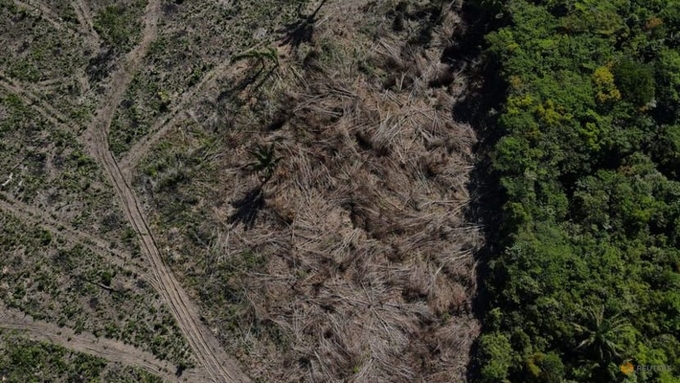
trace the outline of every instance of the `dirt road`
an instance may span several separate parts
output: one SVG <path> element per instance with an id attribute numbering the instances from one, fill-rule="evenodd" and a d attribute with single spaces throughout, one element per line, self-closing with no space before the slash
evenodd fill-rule
<path id="1" fill-rule="evenodd" d="M 0 306 L 0 329 L 23 331 L 26 337 L 34 340 L 50 342 L 75 351 L 103 358 L 109 361 L 116 362 L 130 366 L 137 367 L 160 377 L 169 382 L 201 382 L 206 381 L 206 377 L 199 371 L 193 370 L 185 370 L 179 378 L 175 375 L 176 367 L 165 361 L 158 360 L 154 355 L 118 341 L 97 337 L 92 334 L 83 332 L 79 334 L 68 328 L 61 328 L 56 325 L 35 320 L 23 313 Z"/>
<path id="2" fill-rule="evenodd" d="M 144 29 L 141 41 L 124 59 L 119 68 L 111 75 L 109 91 L 101 105 L 95 113 L 95 118 L 81 138 L 90 155 L 98 161 L 105 171 L 123 208 L 126 217 L 139 237 L 141 250 L 151 264 L 151 271 L 159 283 L 158 292 L 175 318 L 179 327 L 186 338 L 198 362 L 213 382 L 249 382 L 248 378 L 241 370 L 237 363 L 223 351 L 216 337 L 200 320 L 199 310 L 191 301 L 163 260 L 135 195 L 108 147 L 108 132 L 116 110 L 134 75 L 138 70 L 151 42 L 156 38 L 158 21 L 160 13 L 160 0 L 153 0 L 148 4 L 144 17 Z"/>
<path id="3" fill-rule="evenodd" d="M 109 87 L 94 115 L 93 121 L 79 138 L 88 152 L 102 167 L 112 185 L 127 219 L 139 237 L 141 250 L 149 264 L 149 279 L 175 318 L 180 329 L 190 345 L 198 364 L 192 382 L 249 382 L 249 378 L 242 372 L 237 362 L 225 353 L 216 337 L 200 320 L 199 309 L 189 298 L 163 260 L 135 195 L 126 177 L 116 162 L 108 146 L 108 132 L 115 113 L 133 77 L 139 70 L 150 45 L 157 37 L 158 21 L 161 13 L 160 0 L 151 0 L 145 9 L 142 38 L 137 46 L 126 54 L 108 80 Z M 22 329 L 39 338 L 69 345 L 74 349 L 95 354 L 128 364 L 137 365 L 157 374 L 162 363 L 157 361 L 149 364 L 143 361 L 154 357 L 124 357 L 139 351 L 130 346 L 107 340 L 98 341 L 108 346 L 98 348 L 85 341 L 72 344 L 65 341 L 62 335 L 71 331 L 43 323 L 24 320 L 4 312 L 0 314 L 0 327 Z M 75 127 L 74 123 L 42 99 L 0 72 L 0 87 L 17 95 L 49 121 L 57 125 L 71 125 Z M 21 206 L 13 201 L 0 201 L 1 208 L 30 222 L 34 221 L 50 230 L 60 228 L 59 222 L 52 222 L 48 216 L 27 206 Z M 205 84 L 227 69 L 226 65 L 221 65 L 204 78 L 199 85 L 183 96 L 182 102 L 173 109 L 173 118 L 180 112 L 180 108 L 186 105 Z M 99 39 L 91 24 L 91 15 L 82 1 L 75 5 L 77 15 L 92 40 Z M 104 240 L 66 227 L 65 234 L 75 239 L 85 240 L 106 249 Z M 154 141 L 153 137 L 134 149 L 139 151 L 127 165 L 133 165 L 148 149 Z M 115 352 L 107 352 L 106 349 L 123 350 L 127 348 L 129 352 L 117 358 Z M 44 17 L 53 16 L 49 9 L 41 9 Z M 178 381 L 164 372 L 162 376 L 171 381 Z M 162 131 L 166 124 L 160 123 L 155 128 Z M 53 22 L 59 27 L 63 28 L 55 16 Z M 113 254 L 123 258 L 123 254 Z"/>

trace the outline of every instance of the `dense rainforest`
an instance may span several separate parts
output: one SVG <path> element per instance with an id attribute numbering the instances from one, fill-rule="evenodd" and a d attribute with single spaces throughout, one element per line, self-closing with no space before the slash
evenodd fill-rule
<path id="1" fill-rule="evenodd" d="M 490 298 L 476 355 L 482 382 L 680 382 L 680 78 L 680 0 L 509 0 L 505 1 L 476 1 L 473 7 L 496 25 L 485 37 L 485 59 L 497 68 L 504 91 L 503 103 L 489 112 L 499 136 L 490 151 L 491 164 L 503 196 L 497 251 L 490 259 L 484 286 Z"/>

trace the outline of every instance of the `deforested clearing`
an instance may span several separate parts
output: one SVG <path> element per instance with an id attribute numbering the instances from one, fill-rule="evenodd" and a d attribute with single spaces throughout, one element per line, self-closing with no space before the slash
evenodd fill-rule
<path id="1" fill-rule="evenodd" d="M 468 178 L 475 159 L 471 152 L 476 137 L 471 127 L 454 122 L 452 108 L 468 81 L 440 59 L 461 25 L 449 3 L 345 2 L 330 1 L 300 9 L 299 19 L 283 31 L 284 36 L 269 47 L 260 45 L 239 56 L 240 69 L 217 80 L 214 89 L 184 111 L 176 128 L 160 139 L 136 170 L 135 182 L 146 203 L 160 244 L 180 278 L 197 293 L 205 319 L 230 353 L 234 353 L 254 380 L 267 381 L 447 382 L 464 380 L 471 346 L 480 328 L 470 309 L 476 288 L 474 251 L 482 245 L 480 228 L 464 218 L 469 201 Z"/>
<path id="2" fill-rule="evenodd" d="M 485 236 L 471 205 L 479 206 L 469 175 L 477 165 L 475 131 L 453 112 L 480 82 L 465 69 L 478 65 L 454 52 L 467 28 L 461 17 L 461 2 L 377 0 L 287 0 L 283 1 L 183 0 L 0 0 L 0 41 L 9 53 L 0 56 L 0 329 L 5 333 L 5 359 L 0 354 L 0 381 L 53 380 L 220 382 L 466 382 L 474 343 L 479 334 L 476 266 Z"/>

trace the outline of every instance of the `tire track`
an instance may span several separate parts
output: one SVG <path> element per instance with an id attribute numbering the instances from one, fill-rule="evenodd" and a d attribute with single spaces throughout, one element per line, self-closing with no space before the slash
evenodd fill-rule
<path id="1" fill-rule="evenodd" d="M 153 269 L 152 273 L 158 282 L 157 290 L 171 311 L 194 353 L 197 360 L 215 382 L 250 382 L 249 378 L 243 373 L 237 363 L 226 354 L 215 337 L 199 319 L 199 310 L 192 302 L 164 263 L 135 197 L 122 172 L 108 148 L 107 136 L 110 125 L 116 110 L 134 74 L 138 70 L 151 42 L 155 39 L 160 9 L 159 0 L 149 2 L 145 13 L 143 37 L 139 45 L 126 55 L 118 70 L 112 74 L 109 80 L 111 87 L 103 104 L 95 113 L 95 118 L 79 139 L 87 149 L 91 156 L 98 161 L 114 186 L 117 195 L 122 202 L 125 215 L 139 237 L 142 252 L 146 255 Z M 0 73 L 0 86 L 11 92 L 15 93 L 52 123 L 78 126 L 41 99 Z M 199 85 L 204 84 L 219 74 L 215 70 L 213 76 L 207 75 Z M 184 98 L 188 103 L 194 93 Z M 219 70 L 224 71 L 227 66 L 220 66 Z"/>
<path id="2" fill-rule="evenodd" d="M 88 6 L 83 0 L 78 0 L 71 3 L 77 18 L 83 29 L 83 31 L 88 37 L 88 38 L 95 47 L 99 47 L 101 45 L 101 41 L 100 37 L 94 28 L 94 22 Z"/>
<path id="3" fill-rule="evenodd" d="M 98 254 L 109 254 L 114 257 L 108 257 L 117 266 L 130 269 L 150 283 L 154 288 L 158 289 L 158 283 L 153 274 L 149 273 L 147 267 L 133 260 L 130 254 L 119 250 L 110 248 L 109 244 L 103 239 L 73 228 L 71 226 L 48 217 L 46 213 L 36 208 L 15 200 L 9 198 L 3 194 L 0 194 L 0 209 L 5 211 L 27 223 L 35 224 L 57 236 L 60 236 L 72 242 L 82 244 Z"/>
<path id="4" fill-rule="evenodd" d="M 119 165 L 124 174 L 129 177 L 136 166 L 148 153 L 155 144 L 173 128 L 180 119 L 181 112 L 185 111 L 190 103 L 194 101 L 204 87 L 218 78 L 222 75 L 228 72 L 231 63 L 225 62 L 214 68 L 205 75 L 198 84 L 194 86 L 191 90 L 184 93 L 180 102 L 173 107 L 167 117 L 155 123 L 151 128 L 149 133 L 143 138 L 132 146 L 121 160 Z M 242 71 L 242 66 L 236 69 L 232 68 L 231 71 Z"/>
<path id="5" fill-rule="evenodd" d="M 152 354 L 122 342 L 106 338 L 99 338 L 90 333 L 83 332 L 76 334 L 74 330 L 57 326 L 46 322 L 38 321 L 16 310 L 9 309 L 0 304 L 0 329 L 22 331 L 30 339 L 50 342 L 71 350 L 91 355 L 122 364 L 136 367 L 158 376 L 169 382 L 201 382 L 206 380 L 205 376 L 198 371 L 193 369 L 185 370 L 179 378 L 172 372 L 177 369 L 171 363 L 159 360 Z"/>
<path id="6" fill-rule="evenodd" d="M 139 45 L 126 56 L 121 66 L 111 77 L 108 97 L 95 114 L 95 119 L 85 132 L 81 139 L 92 155 L 100 164 L 109 178 L 122 205 L 125 215 L 139 237 L 142 252 L 146 255 L 159 282 L 159 293 L 171 311 L 194 353 L 196 358 L 214 382 L 245 382 L 250 381 L 234 361 L 222 350 L 217 339 L 199 319 L 199 310 L 191 301 L 163 260 L 132 190 L 108 147 L 107 136 L 115 112 L 134 75 L 138 70 L 151 42 L 156 38 L 160 7 L 160 0 L 151 0 L 145 12 L 143 37 Z"/>
<path id="7" fill-rule="evenodd" d="M 39 17 L 50 23 L 57 31 L 69 33 L 71 37 L 78 35 L 77 31 L 63 24 L 63 21 L 60 16 L 53 11 L 48 7 L 38 1 L 28 0 L 24 2 L 18 0 L 14 0 L 14 3 L 18 6 L 28 9 L 38 10 L 40 13 Z"/>
<path id="8" fill-rule="evenodd" d="M 46 102 L 42 100 L 39 96 L 26 89 L 20 84 L 14 81 L 8 76 L 1 72 L 0 73 L 0 87 L 17 96 L 29 106 L 37 111 L 50 122 L 55 125 L 61 125 L 65 124 L 74 125 L 71 127 L 78 127 L 79 125 L 71 120 Z"/>
<path id="9" fill-rule="evenodd" d="M 154 287 L 170 310 L 193 351 L 197 360 L 215 382 L 249 382 L 247 376 L 242 373 L 238 364 L 227 356 L 214 336 L 199 320 L 199 310 L 192 303 L 163 261 L 129 185 L 108 148 L 107 136 L 109 127 L 116 109 L 125 92 L 125 88 L 130 82 L 134 73 L 133 69 L 137 67 L 134 60 L 141 61 L 144 50 L 137 48 L 130 53 L 118 72 L 113 74 L 111 93 L 102 107 L 96 112 L 94 121 L 79 139 L 92 157 L 100 163 L 113 186 L 128 221 L 140 238 L 140 247 L 153 269 L 151 281 L 157 282 Z M 0 73 L 0 86 L 18 95 L 29 105 L 55 125 L 75 124 L 38 97 L 6 77 L 3 81 Z M 145 33 L 146 47 L 152 40 Z"/>
<path id="10" fill-rule="evenodd" d="M 100 138 L 95 157 L 101 160 L 116 189 L 116 193 L 121 200 L 126 215 L 140 239 L 142 251 L 148 258 L 160 285 L 159 293 L 168 306 L 175 317 L 181 330 L 187 339 L 198 360 L 208 371 L 214 382 L 245 382 L 249 380 L 240 370 L 237 364 L 233 361 L 222 351 L 218 341 L 200 321 L 198 308 L 193 304 L 172 273 L 164 263 L 136 200 L 120 169 L 115 162 L 113 155 L 105 148 L 101 147 L 106 145 L 105 136 Z"/>

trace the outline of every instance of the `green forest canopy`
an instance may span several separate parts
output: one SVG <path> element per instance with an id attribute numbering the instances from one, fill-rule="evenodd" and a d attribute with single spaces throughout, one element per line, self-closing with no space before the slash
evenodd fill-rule
<path id="1" fill-rule="evenodd" d="M 492 160 L 505 196 L 500 253 L 490 261 L 491 275 L 486 284 L 492 299 L 478 353 L 483 382 L 680 382 L 680 122 L 678 118 L 680 95 L 680 0 L 511 0 L 478 2 L 492 16 L 503 17 L 504 26 L 486 35 L 487 57 L 501 68 L 500 76 L 508 87 L 497 126 L 502 136 L 493 149 Z M 629 360 L 634 366 L 659 366 L 626 375 L 618 367 Z"/>

